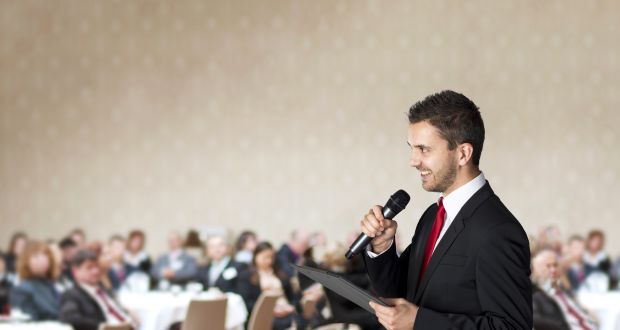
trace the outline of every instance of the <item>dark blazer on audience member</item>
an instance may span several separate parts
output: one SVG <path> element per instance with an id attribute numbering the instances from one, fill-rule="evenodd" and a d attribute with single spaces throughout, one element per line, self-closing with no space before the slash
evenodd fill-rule
<path id="1" fill-rule="evenodd" d="M 75 285 L 74 287 L 64 292 L 61 298 L 59 320 L 62 322 L 70 324 L 75 330 L 97 330 L 100 324 L 106 322 L 106 318 L 104 313 L 94 298 L 91 297 L 88 292 L 87 292 L 78 285 Z"/>
<path id="2" fill-rule="evenodd" d="M 289 279 L 295 275 L 295 269 L 289 264 L 297 264 L 301 256 L 297 254 L 285 243 L 281 247 L 276 254 L 276 261 L 282 270 L 287 276 Z"/>
<path id="3" fill-rule="evenodd" d="M 549 296 L 537 286 L 533 284 L 533 314 L 534 328 L 537 330 L 571 330 L 563 314 L 559 305 Z"/>
<path id="4" fill-rule="evenodd" d="M 237 283 L 240 273 L 248 266 L 241 263 L 236 262 L 231 258 L 226 266 L 215 281 L 214 286 L 218 288 L 221 292 L 237 292 Z M 209 288 L 209 281 L 210 283 L 209 272 L 213 263 L 209 263 L 208 265 L 199 269 L 198 276 L 198 281 L 202 283 L 205 289 Z"/>
<path id="5" fill-rule="evenodd" d="M 423 214 L 416 228 L 412 241 L 399 258 L 394 244 L 384 253 L 375 258 L 371 258 L 364 254 L 370 279 L 378 294 L 384 297 L 402 297 L 420 307 L 414 324 L 416 330 L 431 329 L 462 329 L 489 328 L 532 329 L 532 296 L 530 276 L 530 253 L 527 235 L 520 224 L 495 194 L 488 182 L 465 203 L 436 247 L 423 277 L 418 280 L 427 241 L 439 206 L 434 202 Z"/>
<path id="6" fill-rule="evenodd" d="M 12 288 L 10 296 L 10 303 L 12 308 L 14 307 L 18 308 L 23 312 L 31 316 L 33 320 L 57 320 L 59 311 L 59 301 L 60 295 L 56 290 L 52 281 L 44 279 L 30 279 L 22 282 L 18 285 Z"/>

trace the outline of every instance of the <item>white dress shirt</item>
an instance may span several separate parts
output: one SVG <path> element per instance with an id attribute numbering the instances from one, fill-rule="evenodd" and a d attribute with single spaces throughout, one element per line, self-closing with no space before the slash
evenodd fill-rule
<path id="1" fill-rule="evenodd" d="M 482 171 L 478 176 L 455 190 L 449 194 L 443 197 L 443 203 L 445 211 L 444 225 L 443 226 L 433 249 L 435 249 L 445 234 L 455 218 L 466 202 L 481 188 L 486 184 L 486 180 Z M 371 246 L 369 243 L 367 251 L 369 257 L 374 258 L 380 255 L 370 251 Z M 393 239 L 392 242 L 386 251 L 387 251 L 393 242 Z"/>

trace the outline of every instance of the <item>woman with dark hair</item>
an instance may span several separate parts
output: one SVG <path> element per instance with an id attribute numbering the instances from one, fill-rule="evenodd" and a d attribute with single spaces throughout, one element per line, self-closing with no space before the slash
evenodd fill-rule
<path id="1" fill-rule="evenodd" d="M 239 236 L 235 245 L 236 253 L 234 257 L 235 261 L 240 263 L 249 264 L 252 262 L 253 254 L 257 244 L 257 238 L 256 234 L 252 231 L 247 230 L 242 232 Z"/>
<path id="2" fill-rule="evenodd" d="M 282 296 L 278 300 L 274 309 L 274 316 L 273 329 L 279 330 L 289 328 L 294 321 L 298 328 L 304 328 L 306 322 L 296 311 L 294 306 L 299 300 L 299 296 L 295 294 L 290 282 L 285 280 L 286 275 L 280 271 L 278 266 L 275 262 L 275 251 L 272 245 L 267 242 L 262 242 L 256 245 L 254 252 L 251 266 L 240 274 L 238 281 L 238 291 L 245 301 L 247 309 L 250 314 L 257 300 L 262 293 L 272 294 Z"/>
<path id="3" fill-rule="evenodd" d="M 608 274 L 611 268 L 611 261 L 608 254 L 604 251 L 605 237 L 604 233 L 599 230 L 591 230 L 586 239 L 585 252 L 583 258 L 585 266 L 586 277 L 593 272 L 600 272 Z"/>
<path id="4" fill-rule="evenodd" d="M 7 272 L 12 274 L 16 273 L 16 263 L 18 258 L 24 249 L 27 242 L 27 235 L 23 232 L 16 232 L 11 236 L 9 247 L 6 254 L 4 258 Z"/>
<path id="5" fill-rule="evenodd" d="M 139 271 L 149 275 L 152 263 L 150 258 L 144 250 L 145 238 L 144 232 L 140 230 L 132 230 L 128 235 L 126 250 L 124 256 L 124 261 L 126 265 L 127 275 L 133 272 Z"/>
<path id="6" fill-rule="evenodd" d="M 10 300 L 11 308 L 17 308 L 29 315 L 34 321 L 43 320 L 54 320 L 58 318 L 59 308 L 59 293 L 55 287 L 54 282 L 58 275 L 59 268 L 55 266 L 55 260 L 49 247 L 45 243 L 36 241 L 29 241 L 18 259 L 17 268 L 21 283 L 12 289 Z"/>

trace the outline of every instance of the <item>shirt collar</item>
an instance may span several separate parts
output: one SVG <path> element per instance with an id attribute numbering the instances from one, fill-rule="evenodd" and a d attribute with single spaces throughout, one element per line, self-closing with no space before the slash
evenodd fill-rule
<path id="1" fill-rule="evenodd" d="M 482 171 L 478 176 L 462 186 L 458 188 L 446 196 L 443 197 L 443 204 L 446 211 L 447 218 L 454 219 L 455 217 L 467 201 L 481 188 L 486 184 L 486 180 Z"/>

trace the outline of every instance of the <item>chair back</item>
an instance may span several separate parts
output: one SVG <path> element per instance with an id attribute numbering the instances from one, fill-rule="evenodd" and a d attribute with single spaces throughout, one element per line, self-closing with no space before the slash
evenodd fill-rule
<path id="1" fill-rule="evenodd" d="M 130 324 L 111 325 L 107 324 L 102 324 L 99 326 L 99 330 L 132 330 L 133 328 L 134 327 Z"/>
<path id="2" fill-rule="evenodd" d="M 225 297 L 220 299 L 206 300 L 191 300 L 186 317 L 182 325 L 182 330 L 203 330 L 207 328 L 215 330 L 224 330 L 226 321 L 227 298 Z"/>
<path id="3" fill-rule="evenodd" d="M 248 324 L 248 330 L 267 330 L 272 329 L 274 315 L 273 311 L 277 300 L 280 296 L 276 295 L 261 294 L 258 299 L 252 310 Z"/>

